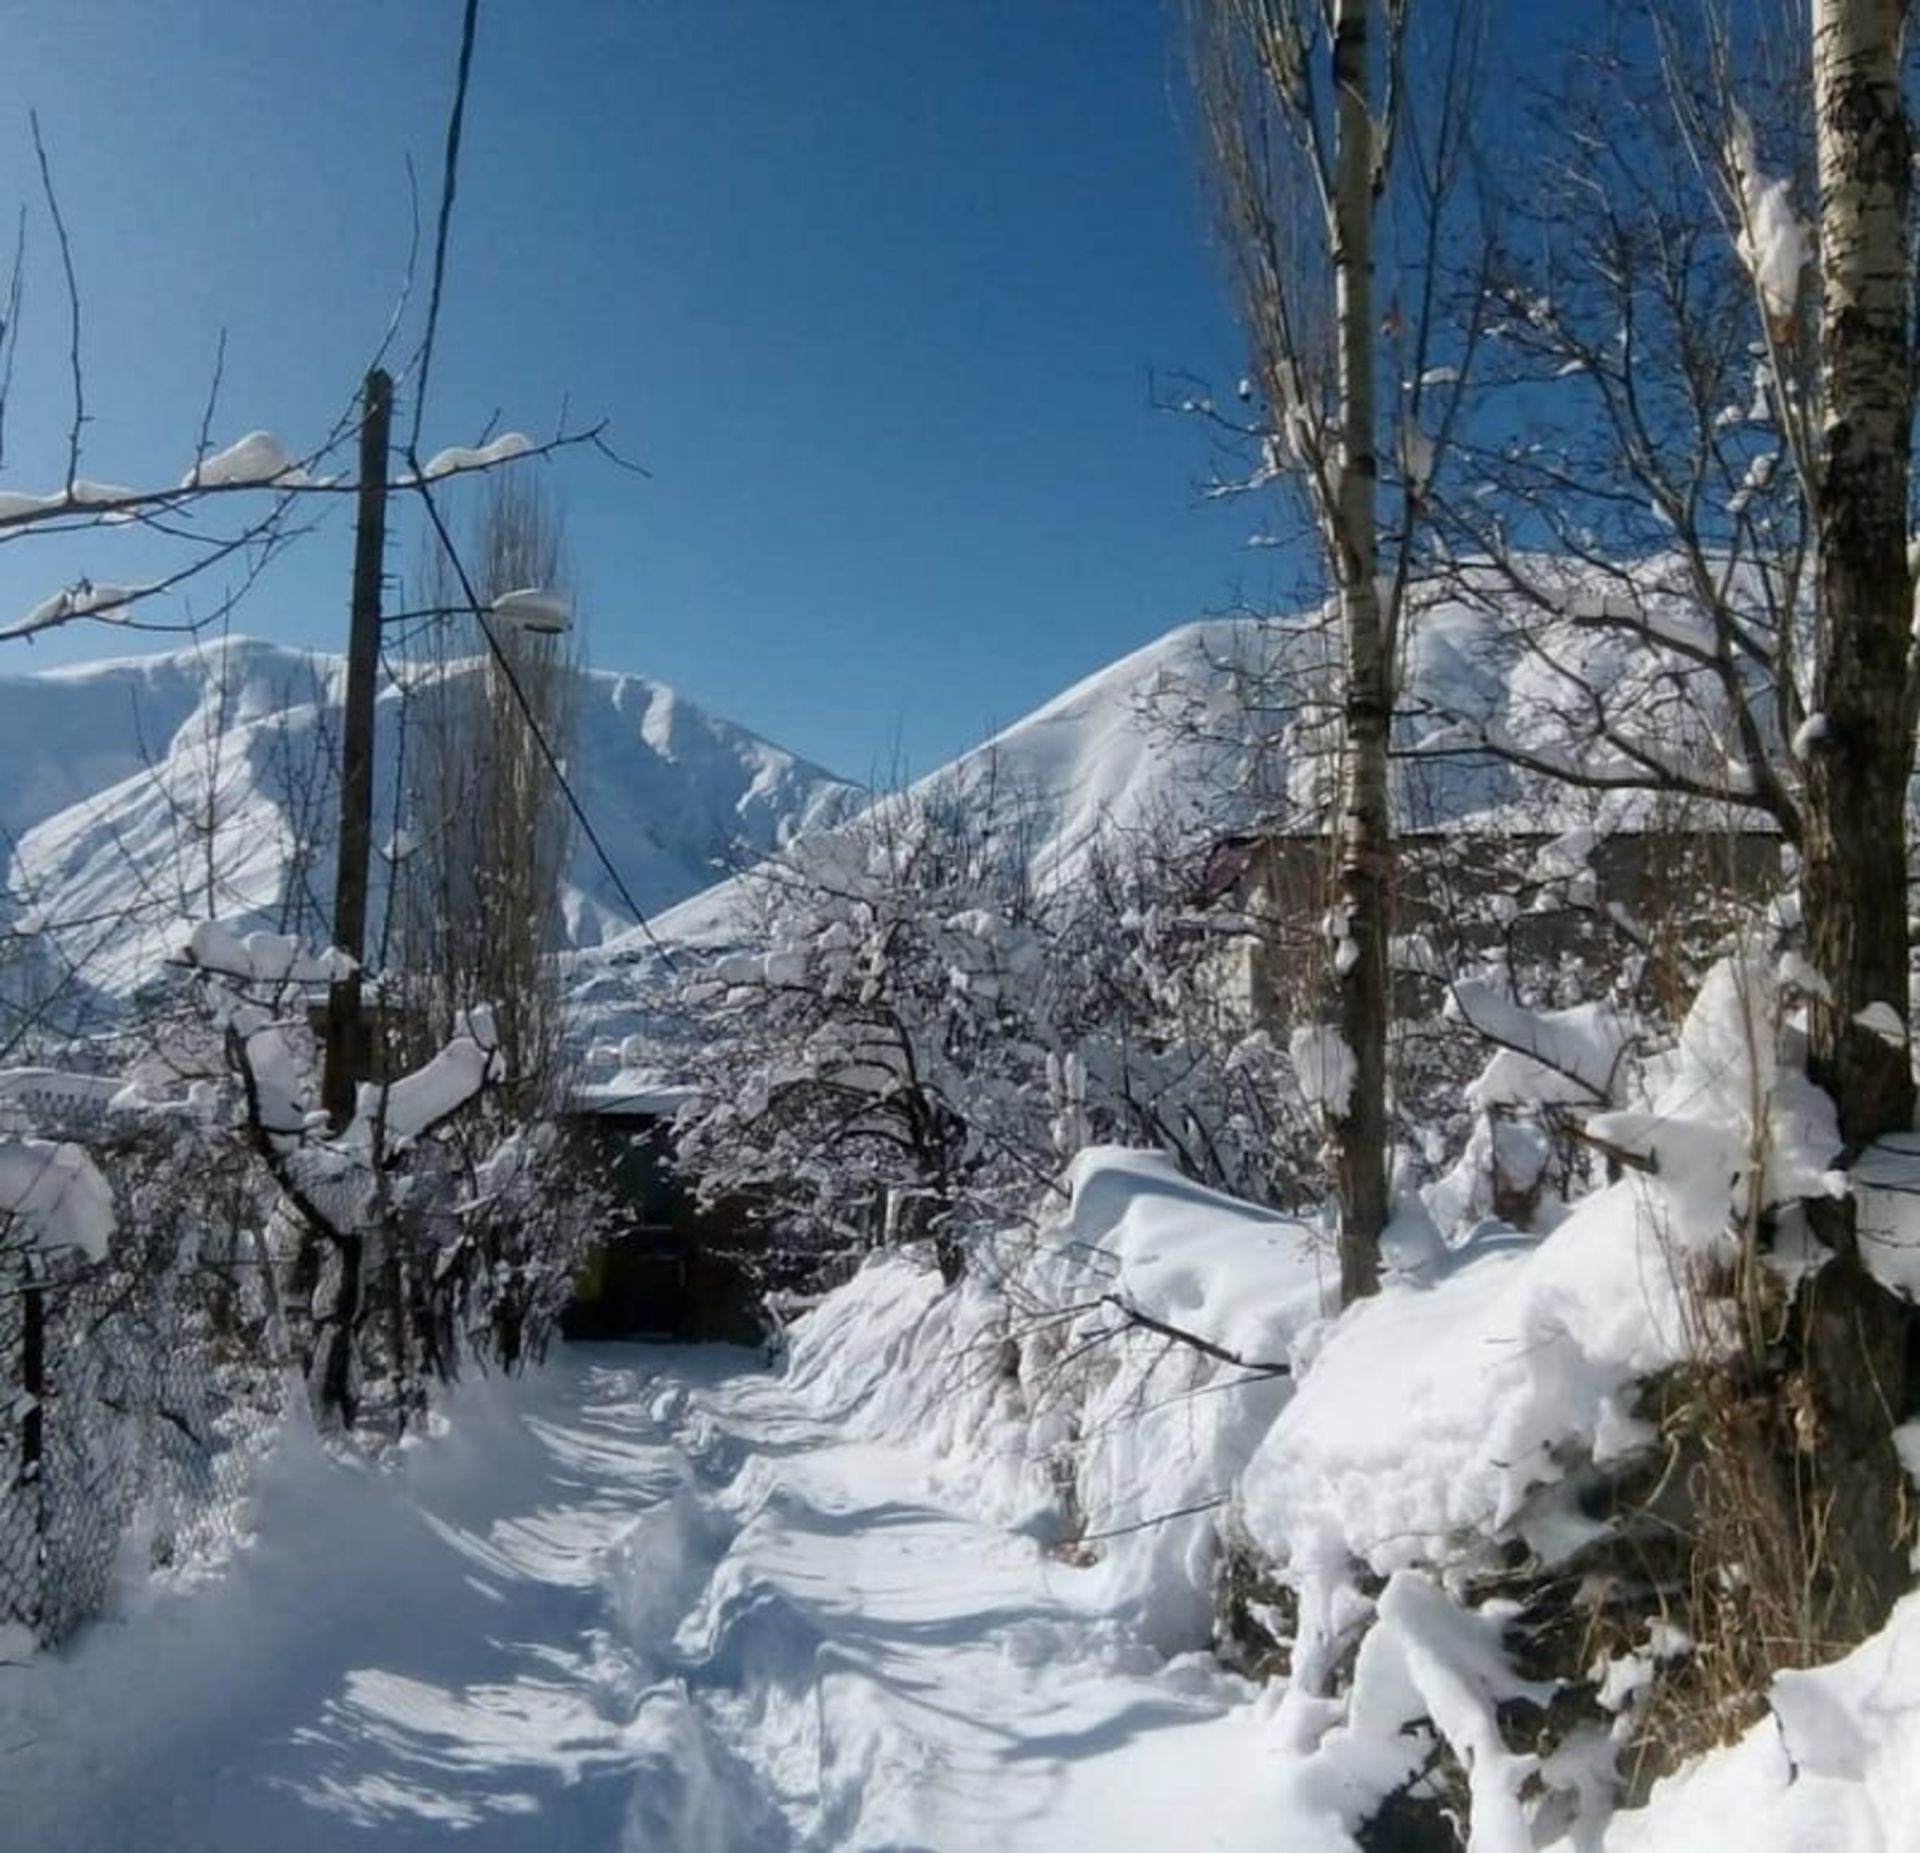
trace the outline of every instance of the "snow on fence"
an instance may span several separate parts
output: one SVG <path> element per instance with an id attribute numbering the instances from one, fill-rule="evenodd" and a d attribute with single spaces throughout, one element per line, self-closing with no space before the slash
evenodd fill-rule
<path id="1" fill-rule="evenodd" d="M 0 1219 L 0 1661 L 64 1639 L 109 1603 L 117 1573 L 135 1552 L 157 1571 L 219 1557 L 237 1536 L 252 1469 L 283 1417 L 285 1374 L 267 1357 L 257 1290 L 242 1262 L 158 1254 L 152 1241 L 126 1243 L 116 1257 L 97 1263 L 75 1249 L 49 1253 Z"/>

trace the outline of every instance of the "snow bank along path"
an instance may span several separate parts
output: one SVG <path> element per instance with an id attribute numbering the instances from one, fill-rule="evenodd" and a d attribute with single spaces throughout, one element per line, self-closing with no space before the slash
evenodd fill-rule
<path id="1" fill-rule="evenodd" d="M 1253 1848 L 1273 1845 L 1274 1821 L 1251 1777 L 1265 1759 L 1245 1689 L 1197 1661 L 1162 1663 L 1092 1601 L 1093 1582 L 1018 1533 L 980 1522 L 935 1493 L 931 1456 L 849 1439 L 835 1414 L 738 1353 L 604 1348 L 569 1352 L 530 1380 L 463 1387 L 447 1430 L 383 1472 L 335 1460 L 296 1436 L 271 1461 L 257 1496 L 258 1539 L 217 1579 L 191 1591 L 140 1596 L 61 1656 L 0 1668 L 0 1843 L 21 1853 L 424 1846 L 750 1852 L 822 1848 Z"/>

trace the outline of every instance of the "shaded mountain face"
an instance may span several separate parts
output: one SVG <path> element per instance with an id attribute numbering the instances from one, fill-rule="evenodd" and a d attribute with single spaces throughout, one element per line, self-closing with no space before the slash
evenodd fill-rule
<path id="1" fill-rule="evenodd" d="M 332 889 L 343 658 L 234 639 L 204 648 L 0 678 L 0 830 L 5 830 L 4 981 L 15 998 L 58 987 L 101 1003 L 126 997 L 179 952 L 181 922 L 215 917 L 241 930 L 294 930 L 323 939 Z M 863 801 L 858 789 L 642 676 L 583 669 L 568 688 L 572 725 L 564 750 L 570 778 L 634 900 L 650 914 L 668 908 L 804 830 L 845 818 Z M 637 924 L 589 846 L 577 843 L 560 895 L 570 943 L 590 947 Z M 398 802 L 410 749 L 403 690 L 390 681 L 379 691 L 376 847 L 405 854 L 411 822 Z M 481 663 L 396 668 L 408 687 L 443 677 L 455 704 L 480 690 Z M 376 855 L 374 920 L 390 864 Z"/>

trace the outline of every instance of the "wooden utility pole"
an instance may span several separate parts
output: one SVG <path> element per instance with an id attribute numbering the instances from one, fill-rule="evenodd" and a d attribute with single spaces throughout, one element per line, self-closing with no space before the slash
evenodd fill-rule
<path id="1" fill-rule="evenodd" d="M 333 945 L 353 958 L 353 971 L 331 984 L 328 1005 L 322 1105 L 336 1128 L 350 1117 L 357 1082 L 365 1076 L 370 1039 L 361 1011 L 374 786 L 375 702 L 381 620 L 392 380 L 377 367 L 365 377 L 359 453 L 359 484 L 341 763 L 341 805 L 332 932 Z"/>

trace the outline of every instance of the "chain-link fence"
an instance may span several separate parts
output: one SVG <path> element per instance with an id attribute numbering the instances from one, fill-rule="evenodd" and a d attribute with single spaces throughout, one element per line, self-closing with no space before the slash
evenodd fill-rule
<path id="1" fill-rule="evenodd" d="M 123 1232 L 107 1262 L 39 1251 L 0 1220 L 0 1631 L 24 1628 L 41 1646 L 56 1644 L 106 1605 L 118 1574 L 216 1560 L 238 1533 L 247 1485 L 285 1411 L 287 1377 L 268 1344 L 264 1285 L 250 1256 L 187 1217 L 160 1213 L 147 1225 Z"/>
<path id="2" fill-rule="evenodd" d="M 120 1114 L 109 1106 L 117 1088 L 68 1076 L 37 1090 L 0 1087 L 0 1134 L 71 1140 L 87 1149 L 112 1190 L 116 1224 L 105 1260 L 38 1247 L 31 1229 L 0 1214 L 0 1658 L 9 1657 L 20 1630 L 41 1646 L 56 1644 L 109 1603 L 117 1580 L 216 1561 L 240 1533 L 252 1474 L 290 1410 L 332 1362 L 331 1335 L 345 1329 L 344 1393 L 329 1409 L 366 1446 L 390 1444 L 427 1408 L 432 1386 L 474 1355 L 510 1369 L 539 1356 L 566 1297 L 577 1259 L 606 1206 L 597 1168 L 570 1163 L 570 1151 L 485 1122 L 471 1169 L 438 1143 L 414 1157 L 407 1208 L 354 1237 L 349 1295 L 345 1240 L 330 1245 L 286 1209 L 282 1183 L 252 1145 L 184 1108 Z"/>

